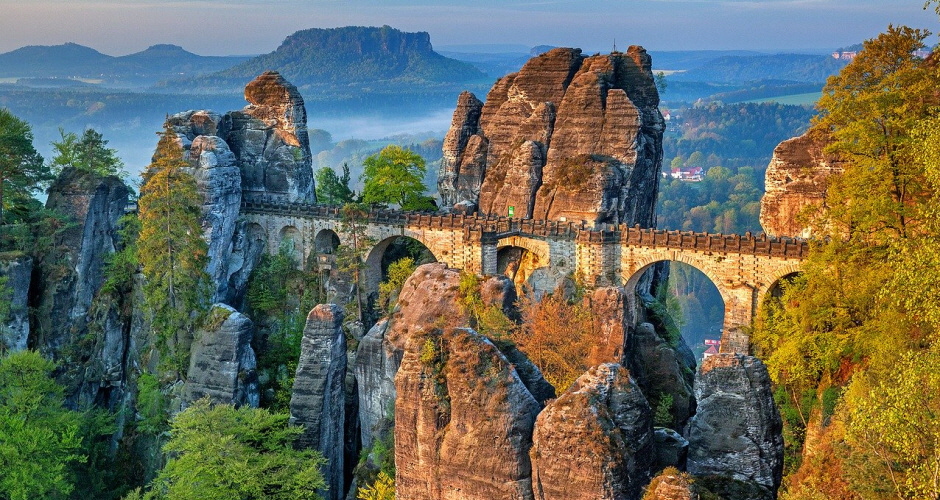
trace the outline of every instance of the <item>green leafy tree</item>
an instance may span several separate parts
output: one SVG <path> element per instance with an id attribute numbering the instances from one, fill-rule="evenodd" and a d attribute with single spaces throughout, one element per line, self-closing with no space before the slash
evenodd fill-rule
<path id="1" fill-rule="evenodd" d="M 152 162 L 143 173 L 143 182 L 139 204 L 140 233 L 138 241 L 138 256 L 146 281 L 144 287 L 146 302 L 152 314 L 152 325 L 161 353 L 169 357 L 180 376 L 188 366 L 188 344 L 195 326 L 206 309 L 208 293 L 208 277 L 206 273 L 207 245 L 202 236 L 200 207 L 202 202 L 194 177 L 182 169 L 188 166 L 182 158 L 183 151 L 172 128 L 167 124 L 161 136 Z"/>
<path id="2" fill-rule="evenodd" d="M 392 312 L 394 304 L 393 298 L 397 296 L 405 282 L 411 275 L 415 271 L 416 267 L 414 259 L 410 257 L 404 257 L 394 262 L 389 266 L 387 279 L 379 284 L 379 296 L 376 305 L 379 312 L 387 314 Z"/>
<path id="3" fill-rule="evenodd" d="M 30 199 L 33 192 L 39 188 L 41 184 L 49 180 L 49 170 L 44 164 L 42 158 L 34 148 L 31 128 L 25 121 L 21 120 L 5 109 L 0 108 L 0 241 L 2 241 L 2 229 L 5 222 L 4 211 L 12 205 L 22 203 L 24 199 Z"/>
<path id="4" fill-rule="evenodd" d="M 73 465 L 87 459 L 82 453 L 81 418 L 79 414 L 64 408 L 64 390 L 50 377 L 55 365 L 32 351 L 22 351 L 0 359 L 0 498 L 14 500 L 66 498 L 75 486 L 69 470 Z"/>
<path id="5" fill-rule="evenodd" d="M 65 168 L 70 167 L 104 176 L 111 175 L 118 175 L 124 177 L 123 163 L 118 156 L 115 149 L 107 147 L 108 141 L 104 139 L 102 134 L 92 129 L 86 129 L 80 137 L 72 132 L 66 132 L 60 127 L 59 131 L 61 140 L 52 142 L 54 153 L 50 163 L 52 173 L 57 174 Z"/>
<path id="6" fill-rule="evenodd" d="M 153 482 L 146 498 L 174 500 L 206 499 L 211 500 L 254 499 L 319 499 L 318 491 L 327 487 L 319 468 L 325 461 L 316 451 L 295 449 L 294 442 L 303 431 L 302 427 L 288 426 L 288 413 L 272 413 L 267 410 L 248 407 L 236 408 L 230 405 L 212 405 L 206 398 L 198 401 L 174 418 L 170 432 L 170 439 L 163 448 L 170 458 Z"/>
<path id="7" fill-rule="evenodd" d="M 435 208 L 432 200 L 424 194 L 426 190 L 423 181 L 426 170 L 425 161 L 420 155 L 396 145 L 389 145 L 377 154 L 370 156 L 363 162 L 364 168 L 361 178 L 364 184 L 362 196 L 362 201 L 367 204 L 387 204 L 396 205 L 404 210 L 431 210 Z"/>
<path id="8" fill-rule="evenodd" d="M 329 205 L 343 205 L 354 201 L 354 195 L 349 185 L 351 179 L 348 164 L 344 163 L 342 169 L 343 173 L 342 176 L 337 176 L 336 172 L 330 167 L 321 167 L 315 174 L 317 202 Z"/>

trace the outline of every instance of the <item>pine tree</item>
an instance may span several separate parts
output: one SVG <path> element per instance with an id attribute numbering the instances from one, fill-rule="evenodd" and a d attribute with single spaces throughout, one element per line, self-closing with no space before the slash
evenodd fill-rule
<path id="1" fill-rule="evenodd" d="M 152 314 L 152 325 L 161 353 L 170 357 L 178 374 L 182 373 L 187 365 L 189 339 L 195 325 L 206 309 L 208 293 L 208 276 L 205 270 L 207 255 L 207 245 L 202 236 L 200 208 L 201 200 L 194 177 L 184 170 L 187 166 L 175 133 L 167 124 L 161 136 L 152 162 L 143 173 L 143 182 L 139 203 L 140 233 L 138 244 L 138 256 L 146 281 L 144 291 L 147 303 Z"/>
<path id="2" fill-rule="evenodd" d="M 4 222 L 4 209 L 11 205 L 11 199 L 15 204 L 18 199 L 30 198 L 30 193 L 38 188 L 41 184 L 49 179 L 48 168 L 44 165 L 42 157 L 35 150 L 33 144 L 33 136 L 29 125 L 4 109 L 0 109 L 0 230 Z"/>

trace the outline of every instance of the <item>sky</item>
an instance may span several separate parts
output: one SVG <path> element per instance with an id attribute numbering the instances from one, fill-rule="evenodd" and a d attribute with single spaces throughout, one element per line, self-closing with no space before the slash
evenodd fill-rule
<path id="1" fill-rule="evenodd" d="M 157 43 L 174 43 L 200 55 L 246 55 L 272 52 L 287 35 L 302 29 L 357 25 L 376 26 L 387 25 L 406 31 L 428 31 L 436 49 L 471 44 L 547 45 L 580 47 L 588 52 L 609 52 L 615 44 L 621 49 L 636 43 L 652 51 L 710 49 L 743 49 L 763 51 L 826 51 L 854 44 L 883 32 L 889 23 L 940 31 L 936 13 L 924 10 L 922 0 L 416 0 L 0 0 L 0 54 L 27 45 L 53 45 L 73 41 L 113 56 L 137 52 Z"/>

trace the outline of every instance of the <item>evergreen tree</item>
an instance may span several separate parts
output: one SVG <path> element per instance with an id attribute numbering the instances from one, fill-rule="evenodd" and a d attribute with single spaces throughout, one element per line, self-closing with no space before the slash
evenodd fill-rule
<path id="1" fill-rule="evenodd" d="M 54 155 L 50 163 L 50 167 L 53 173 L 57 174 L 67 167 L 71 167 L 81 170 L 92 172 L 102 176 L 113 175 L 123 176 L 123 163 L 118 156 L 115 149 L 107 147 L 108 141 L 104 139 L 102 134 L 92 129 L 86 129 L 81 137 L 71 131 L 67 133 L 60 127 L 59 132 L 62 139 L 52 142 Z"/>
<path id="2" fill-rule="evenodd" d="M 85 460 L 81 447 L 81 415 L 65 408 L 64 390 L 50 377 L 55 365 L 33 351 L 20 351 L 0 360 L 0 498 L 12 500 L 27 500 L 36 498 L 53 499 L 66 498 L 75 486 L 69 470 L 72 465 Z"/>
<path id="3" fill-rule="evenodd" d="M 29 125 L 12 114 L 8 110 L 0 108 L 0 242 L 2 242 L 2 227 L 5 222 L 4 210 L 12 205 L 31 198 L 31 193 L 39 188 L 42 183 L 49 180 L 49 170 L 44 164 L 42 158 L 34 148 L 32 131 Z"/>
<path id="4" fill-rule="evenodd" d="M 143 181 L 139 203 L 140 234 L 138 241 L 138 259 L 142 266 L 146 280 L 144 291 L 147 304 L 152 314 L 152 325 L 161 353 L 170 357 L 178 374 L 183 374 L 188 365 L 188 345 L 195 325 L 206 309 L 208 294 L 208 276 L 205 270 L 207 255 L 207 245 L 202 236 L 200 207 L 202 202 L 194 177 L 183 169 L 188 166 L 182 157 L 183 151 L 172 128 L 167 124 L 162 133 L 152 162 L 143 173 Z"/>
<path id="5" fill-rule="evenodd" d="M 329 167 L 324 167 L 318 170 L 315 175 L 316 188 L 317 202 L 329 205 L 342 205 L 353 202 L 354 196 L 349 184 L 351 179 L 348 164 L 344 163 L 342 168 L 343 172 L 342 176 L 337 176 L 335 171 Z"/>

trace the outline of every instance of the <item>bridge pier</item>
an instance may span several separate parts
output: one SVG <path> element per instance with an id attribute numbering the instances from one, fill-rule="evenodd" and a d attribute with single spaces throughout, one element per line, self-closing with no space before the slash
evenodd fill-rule
<path id="1" fill-rule="evenodd" d="M 756 310 L 756 304 L 757 290 L 748 283 L 740 283 L 724 287 L 721 291 L 725 302 L 723 326 L 720 349 L 721 353 L 733 353 L 750 354 L 750 331 Z"/>

